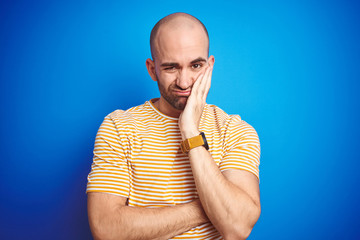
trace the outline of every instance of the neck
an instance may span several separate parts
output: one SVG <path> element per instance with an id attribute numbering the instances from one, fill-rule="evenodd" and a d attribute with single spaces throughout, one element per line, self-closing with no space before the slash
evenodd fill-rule
<path id="1" fill-rule="evenodd" d="M 178 118 L 182 112 L 182 110 L 175 109 L 174 107 L 170 105 L 167 101 L 160 97 L 160 98 L 155 100 L 153 103 L 154 106 L 162 113 L 166 115 L 174 118 Z"/>

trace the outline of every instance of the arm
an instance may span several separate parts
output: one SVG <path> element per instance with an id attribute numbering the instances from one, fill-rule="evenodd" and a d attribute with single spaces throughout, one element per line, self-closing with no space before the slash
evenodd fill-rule
<path id="1" fill-rule="evenodd" d="M 208 220 L 202 208 L 199 199 L 188 203 L 174 206 L 157 208 L 143 208 L 126 206 L 126 198 L 106 193 L 96 193 L 92 192 L 88 194 L 88 211 L 90 228 L 95 239 L 168 239 L 176 235 L 180 234 L 208 221 Z"/>
<path id="2" fill-rule="evenodd" d="M 121 112 L 117 112 L 105 118 L 99 129 L 95 142 L 93 163 L 91 171 L 88 177 L 87 191 L 88 197 L 88 214 L 90 226 L 95 239 L 167 239 L 186 231 L 205 222 L 209 222 L 202 208 L 199 200 L 180 205 L 157 208 L 151 208 L 131 207 L 126 204 L 128 194 L 130 190 L 130 178 L 126 153 L 129 146 L 125 136 L 117 133 L 123 129 L 121 125 L 115 126 L 116 114 L 121 114 Z"/>
<path id="3" fill-rule="evenodd" d="M 258 179 L 254 174 L 243 170 L 227 170 L 221 173 L 218 167 L 213 160 L 209 152 L 202 147 L 192 149 L 189 153 L 189 156 L 197 190 L 202 204 L 206 213 L 210 220 L 222 235 L 226 239 L 247 239 L 260 214 L 260 207 Z"/>
<path id="4" fill-rule="evenodd" d="M 260 214 L 259 186 L 257 177 L 251 173 L 241 170 L 228 170 L 221 173 L 218 167 L 213 160 L 209 152 L 203 146 L 190 150 L 189 157 L 200 201 L 209 219 L 225 239 L 245 239 L 250 233 Z M 179 126 L 183 140 L 195 136 L 199 134 L 198 126 L 205 103 L 208 92 L 210 88 L 213 59 L 211 58 L 210 65 L 203 74 L 199 76 L 194 84 L 190 97 L 188 99 L 186 106 L 179 119 Z"/>

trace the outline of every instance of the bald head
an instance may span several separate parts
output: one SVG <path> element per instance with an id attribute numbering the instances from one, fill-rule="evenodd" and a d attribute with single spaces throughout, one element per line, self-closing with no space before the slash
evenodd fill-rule
<path id="1" fill-rule="evenodd" d="M 159 42 L 158 40 L 161 35 L 170 31 L 189 31 L 187 32 L 196 31 L 202 31 L 203 34 L 205 34 L 207 41 L 207 49 L 209 53 L 209 38 L 207 30 L 203 23 L 199 20 L 193 16 L 185 13 L 174 13 L 165 17 L 158 21 L 151 31 L 150 40 L 151 54 L 154 61 L 156 56 Z"/>

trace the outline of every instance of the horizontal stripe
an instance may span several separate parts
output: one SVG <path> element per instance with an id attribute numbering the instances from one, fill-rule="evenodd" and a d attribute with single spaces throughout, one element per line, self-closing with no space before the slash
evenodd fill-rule
<path id="1" fill-rule="evenodd" d="M 178 119 L 169 117 L 159 112 L 149 101 L 144 104 L 124 111 L 118 110 L 110 114 L 105 118 L 98 131 L 95 141 L 92 169 L 88 176 L 87 192 L 104 192 L 129 198 L 128 204 L 132 206 L 153 208 L 158 207 L 170 206 L 191 201 L 198 197 L 196 188 L 188 156 L 180 151 L 181 136 L 178 125 Z M 206 105 L 200 122 L 199 129 L 205 132 L 213 159 L 221 171 L 232 169 L 237 169 L 250 172 L 259 177 L 260 151 L 260 145 L 256 131 L 237 115 L 228 115 L 214 105 Z M 175 239 L 222 239 L 219 232 L 209 223 L 192 229 L 174 238 Z"/>

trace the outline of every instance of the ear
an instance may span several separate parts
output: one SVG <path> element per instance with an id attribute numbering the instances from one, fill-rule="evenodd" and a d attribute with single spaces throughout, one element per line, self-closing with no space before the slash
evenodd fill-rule
<path id="1" fill-rule="evenodd" d="M 213 55 L 212 55 L 208 58 L 208 62 L 211 67 L 213 67 L 214 63 L 215 63 L 215 59 Z"/>
<path id="2" fill-rule="evenodd" d="M 153 81 L 157 81 L 155 70 L 155 62 L 149 58 L 146 61 L 146 66 L 149 74 Z"/>

